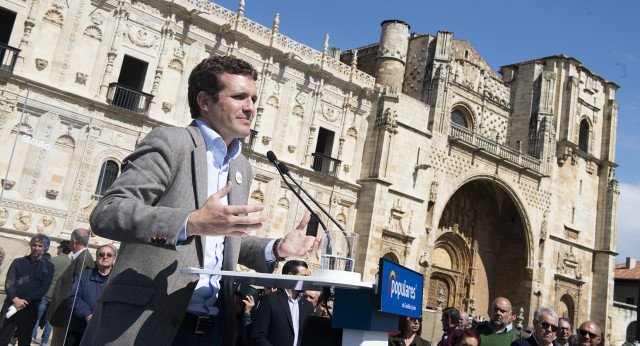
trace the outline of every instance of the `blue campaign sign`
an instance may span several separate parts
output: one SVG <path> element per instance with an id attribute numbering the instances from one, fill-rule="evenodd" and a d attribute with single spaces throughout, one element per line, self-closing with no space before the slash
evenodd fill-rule
<path id="1" fill-rule="evenodd" d="M 422 317 L 423 275 L 386 259 L 381 258 L 379 263 L 378 284 L 379 306 L 380 311 L 413 317 Z"/>

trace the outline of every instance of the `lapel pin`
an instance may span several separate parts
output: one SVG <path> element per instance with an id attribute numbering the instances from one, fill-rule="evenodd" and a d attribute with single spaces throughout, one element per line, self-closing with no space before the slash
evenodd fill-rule
<path id="1" fill-rule="evenodd" d="M 236 172 L 235 179 L 238 184 L 241 184 L 243 179 L 242 174 L 240 172 Z"/>

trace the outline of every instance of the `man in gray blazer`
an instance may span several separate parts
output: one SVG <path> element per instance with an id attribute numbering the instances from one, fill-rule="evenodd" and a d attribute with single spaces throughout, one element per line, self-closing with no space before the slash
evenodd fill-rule
<path id="1" fill-rule="evenodd" d="M 267 272 L 267 262 L 292 256 L 305 257 L 317 250 L 319 239 L 305 236 L 304 229 L 309 218 L 305 216 L 296 230 L 277 240 L 260 238 L 248 235 L 267 221 L 265 216 L 247 214 L 263 211 L 263 205 L 247 205 L 252 176 L 251 168 L 245 157 L 241 155 L 239 138 L 249 135 L 251 122 L 255 114 L 257 72 L 247 62 L 230 57 L 213 57 L 204 60 L 194 68 L 189 78 L 188 100 L 194 122 L 185 128 L 157 128 L 150 132 L 131 155 L 124 160 L 122 172 L 92 212 L 90 222 L 95 234 L 122 242 L 119 258 L 103 291 L 82 341 L 83 345 L 125 344 L 184 345 L 199 343 L 233 345 L 235 334 L 232 282 L 206 275 L 181 274 L 180 270 L 187 267 L 203 267 L 207 269 L 235 270 L 238 263 L 261 272 Z"/>

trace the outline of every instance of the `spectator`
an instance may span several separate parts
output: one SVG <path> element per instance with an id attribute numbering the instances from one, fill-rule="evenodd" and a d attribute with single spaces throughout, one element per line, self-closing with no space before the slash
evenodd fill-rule
<path id="1" fill-rule="evenodd" d="M 478 332 L 475 329 L 467 328 L 462 330 L 458 337 L 458 343 L 454 346 L 481 346 L 481 338 Z"/>
<path id="2" fill-rule="evenodd" d="M 308 290 L 304 292 L 303 297 L 304 298 L 305 298 L 310 302 L 311 302 L 314 308 L 314 313 L 318 305 L 319 300 L 318 299 L 320 296 L 321 292 L 317 291 L 314 291 Z"/>
<path id="3" fill-rule="evenodd" d="M 404 316 L 400 316 L 399 323 L 399 327 L 400 333 L 389 337 L 389 346 L 430 346 L 430 343 L 420 337 L 422 328 L 422 318 Z"/>
<path id="4" fill-rule="evenodd" d="M 66 299 L 73 285 L 75 279 L 83 270 L 96 267 L 92 256 L 89 251 L 85 251 L 89 241 L 90 233 L 87 229 L 77 228 L 72 233 L 70 239 L 70 245 L 73 255 L 71 258 L 71 262 L 55 283 L 49 313 L 49 321 L 52 326 L 51 346 L 62 346 L 64 342 L 65 334 L 71 315 L 71 311 L 67 309 Z"/>
<path id="5" fill-rule="evenodd" d="M 469 314 L 463 311 L 460 311 L 460 326 L 463 328 L 468 328 L 472 327 L 472 322 L 473 322 L 470 317 Z"/>
<path id="6" fill-rule="evenodd" d="M 586 321 L 580 325 L 577 331 L 577 341 L 579 346 L 595 346 L 599 344 L 602 338 L 600 329 L 595 322 L 591 321 Z"/>
<path id="7" fill-rule="evenodd" d="M 456 345 L 458 335 L 462 329 L 460 325 L 460 311 L 453 307 L 447 307 L 442 311 L 442 315 L 441 320 L 444 333 L 441 340 L 438 344 L 438 346 L 449 346 Z"/>
<path id="8" fill-rule="evenodd" d="M 302 298 L 299 291 L 289 289 L 285 289 L 263 296 L 260 306 L 257 308 L 252 328 L 252 340 L 255 345 L 264 345 L 285 346 L 298 345 L 299 333 L 307 317 L 313 313 L 313 307 L 310 302 Z M 304 261 L 294 260 L 290 260 L 283 265 L 282 273 L 286 275 L 295 275 L 308 276 L 308 266 Z"/>
<path id="9" fill-rule="evenodd" d="M 569 346 L 569 338 L 570 336 L 573 332 L 571 323 L 569 319 L 563 317 L 558 320 L 558 326 L 557 337 L 556 341 L 562 346 Z"/>
<path id="10" fill-rule="evenodd" d="M 333 296 L 329 296 L 326 300 L 326 303 L 325 301 L 324 294 L 321 294 L 318 299 L 319 302 L 315 312 L 316 315 L 328 318 L 332 318 L 333 314 L 334 300 Z"/>
<path id="11" fill-rule="evenodd" d="M 522 333 L 513 328 L 512 320 L 512 305 L 510 301 L 503 297 L 498 297 L 492 303 L 490 313 L 490 321 L 476 324 L 476 329 L 481 337 L 482 344 L 485 346 L 509 346 L 514 340 L 522 338 Z"/>
<path id="12" fill-rule="evenodd" d="M 30 254 L 16 259 L 12 262 L 7 272 L 5 283 L 6 298 L 0 314 L 0 345 L 7 345 L 15 332 L 19 345 L 30 345 L 32 332 L 37 320 L 39 303 L 51 285 L 54 273 L 54 265 L 43 258 L 43 254 L 49 249 L 50 241 L 48 237 L 39 233 L 30 239 Z M 10 308 L 16 309 L 15 313 L 7 318 L 6 315 Z"/>
<path id="13" fill-rule="evenodd" d="M 578 338 L 577 333 L 574 333 L 569 336 L 569 340 L 568 342 L 569 346 L 578 346 Z"/>
<path id="14" fill-rule="evenodd" d="M 557 342 L 555 342 L 558 320 L 558 316 L 556 312 L 550 308 L 546 307 L 541 307 L 535 310 L 533 323 L 534 327 L 533 335 L 525 339 L 518 339 L 512 342 L 510 346 L 558 346 Z"/>
<path id="15" fill-rule="evenodd" d="M 54 270 L 53 281 L 44 297 L 42 299 L 38 307 L 38 316 L 37 320 L 40 321 L 42 317 L 44 320 L 44 326 L 39 343 L 47 346 L 52 327 L 49 321 L 49 307 L 51 303 L 51 299 L 55 286 L 55 284 L 62 274 L 70 264 L 71 260 L 67 255 L 71 252 L 70 241 L 62 241 L 57 248 L 57 256 L 52 258 L 50 261 L 54 266 Z M 38 325 L 37 323 L 32 332 L 32 339 L 36 339 L 38 329 Z"/>
<path id="16" fill-rule="evenodd" d="M 77 346 L 79 345 L 87 325 L 92 318 L 92 314 L 99 297 L 112 269 L 117 254 L 115 246 L 111 245 L 102 245 L 96 252 L 97 259 L 95 268 L 85 269 L 75 280 L 73 286 L 67 297 L 66 302 L 68 308 L 72 313 L 67 335 L 66 337 L 65 346 Z"/>

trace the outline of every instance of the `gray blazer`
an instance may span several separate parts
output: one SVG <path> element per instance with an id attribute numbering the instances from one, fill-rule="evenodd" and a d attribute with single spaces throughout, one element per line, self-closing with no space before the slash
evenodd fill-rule
<path id="1" fill-rule="evenodd" d="M 82 341 L 83 345 L 117 344 L 122 345 L 170 345 L 178 330 L 199 277 L 195 274 L 180 274 L 182 268 L 203 266 L 203 244 L 199 236 L 192 236 L 177 247 L 178 233 L 191 211 L 202 206 L 207 199 L 207 163 L 204 139 L 196 124 L 193 122 L 186 128 L 157 128 L 151 131 L 124 163 L 122 172 L 92 212 L 90 220 L 93 231 L 98 235 L 122 242 L 117 259 Z M 264 250 L 270 239 L 247 236 L 243 237 L 226 237 L 222 270 L 235 270 L 238 263 L 262 272 L 267 272 Z M 228 196 L 230 205 L 247 204 L 252 177 L 251 167 L 243 155 L 231 161 L 228 176 L 233 186 Z M 233 299 L 225 299 L 225 340 L 235 340 L 235 323 Z M 232 282 L 223 282 L 224 296 L 233 297 Z M 243 179 L 235 179 L 238 171 Z M 225 345 L 232 345 L 232 341 L 223 341 Z"/>

